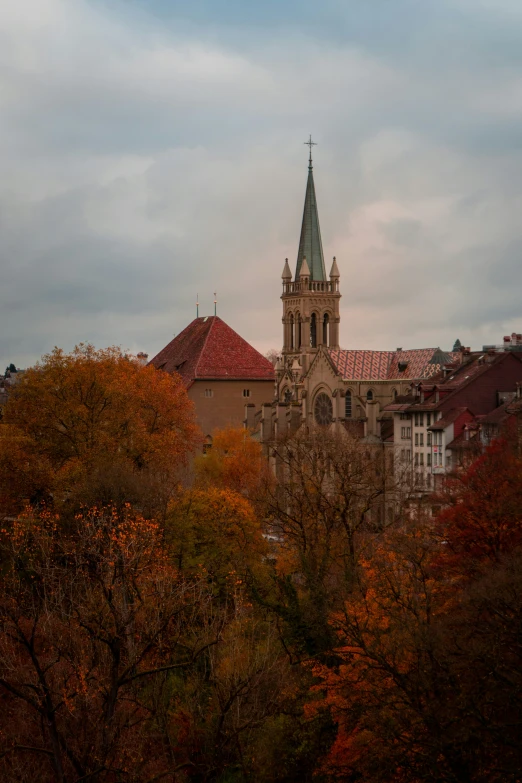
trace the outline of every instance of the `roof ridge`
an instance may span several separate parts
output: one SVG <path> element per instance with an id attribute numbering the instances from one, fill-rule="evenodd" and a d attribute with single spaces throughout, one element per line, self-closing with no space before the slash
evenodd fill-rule
<path id="1" fill-rule="evenodd" d="M 194 379 L 198 379 L 198 368 L 200 360 L 203 355 L 208 341 L 213 327 L 216 319 L 217 315 L 213 316 L 206 316 L 206 318 L 212 319 L 203 344 L 198 356 L 195 366 L 194 371 Z"/>

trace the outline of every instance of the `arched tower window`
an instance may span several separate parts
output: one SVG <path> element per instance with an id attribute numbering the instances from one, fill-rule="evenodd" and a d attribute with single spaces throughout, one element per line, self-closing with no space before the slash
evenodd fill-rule
<path id="1" fill-rule="evenodd" d="M 294 350 L 294 317 L 293 313 L 291 314 L 290 315 L 290 324 L 289 328 L 290 336 L 290 344 L 289 346 L 290 350 Z"/>
<path id="2" fill-rule="evenodd" d="M 323 324 L 323 337 L 322 341 L 323 345 L 328 346 L 329 346 L 329 317 L 328 313 L 324 313 Z"/>
<path id="3" fill-rule="evenodd" d="M 317 317 L 315 313 L 312 313 L 311 317 L 310 326 L 310 345 L 313 349 L 317 347 Z"/>
<path id="4" fill-rule="evenodd" d="M 394 401 L 397 397 L 397 391 L 398 390 L 394 389 L 392 391 L 392 398 Z"/>
<path id="5" fill-rule="evenodd" d="M 295 348 L 300 350 L 301 346 L 301 318 L 300 313 L 296 313 L 295 320 Z"/>
<path id="6" fill-rule="evenodd" d="M 351 418 L 352 416 L 352 395 L 351 391 L 347 391 L 346 393 L 345 402 L 345 417 L 347 418 Z"/>
<path id="7" fill-rule="evenodd" d="M 367 393 L 366 397 L 367 401 L 373 401 L 374 397 L 374 394 L 372 390 L 371 389 L 367 391 Z"/>

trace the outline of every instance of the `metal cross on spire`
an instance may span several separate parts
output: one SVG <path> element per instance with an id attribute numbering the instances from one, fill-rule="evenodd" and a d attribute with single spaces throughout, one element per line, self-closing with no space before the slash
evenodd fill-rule
<path id="1" fill-rule="evenodd" d="M 312 147 L 317 145 L 318 144 L 314 142 L 313 143 L 312 138 L 310 133 L 309 140 L 303 144 L 309 146 L 309 168 L 312 168 Z"/>

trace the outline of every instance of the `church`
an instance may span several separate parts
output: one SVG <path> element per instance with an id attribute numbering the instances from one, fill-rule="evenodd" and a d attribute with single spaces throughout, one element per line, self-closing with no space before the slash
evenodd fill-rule
<path id="1" fill-rule="evenodd" d="M 339 266 L 334 256 L 327 276 L 322 244 L 311 153 L 313 142 L 309 139 L 310 152 L 300 238 L 294 276 L 286 258 L 282 275 L 282 352 L 275 367 L 216 315 L 197 318 L 152 359 L 151 365 L 170 373 L 179 373 L 195 406 L 197 419 L 209 446 L 214 428 L 245 425 L 255 437 L 265 443 L 282 434 L 295 431 L 303 424 L 335 425 L 350 429 L 359 436 L 371 440 L 385 441 L 393 437 L 393 422 L 391 414 L 383 409 L 397 398 L 408 392 L 414 380 L 427 379 L 439 372 L 445 364 L 454 361 L 454 355 L 435 348 L 390 351 L 342 350 L 339 343 L 341 282 Z"/>
<path id="2" fill-rule="evenodd" d="M 337 260 L 333 258 L 328 276 L 325 266 L 313 172 L 310 140 L 310 154 L 300 238 L 294 277 L 287 258 L 282 273 L 282 353 L 275 367 L 275 398 L 261 406 L 247 405 L 245 425 L 263 442 L 296 430 L 303 424 L 336 425 L 351 429 L 356 434 L 369 440 L 380 441 L 393 438 L 393 424 L 390 414 L 382 410 L 397 397 L 406 394 L 414 380 L 427 379 L 441 371 L 444 365 L 456 360 L 454 354 L 435 348 L 390 351 L 342 350 L 339 344 L 341 277 Z"/>

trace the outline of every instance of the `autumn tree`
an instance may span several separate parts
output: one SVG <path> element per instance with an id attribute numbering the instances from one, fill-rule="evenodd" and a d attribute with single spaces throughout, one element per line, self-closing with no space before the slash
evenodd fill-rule
<path id="1" fill-rule="evenodd" d="M 270 479 L 267 462 L 262 452 L 260 444 L 252 438 L 247 429 L 230 427 L 213 431 L 212 446 L 206 453 L 198 456 L 195 461 L 196 483 L 202 486 L 210 486 L 229 489 L 251 498 L 255 496 L 264 482 Z"/>
<path id="2" fill-rule="evenodd" d="M 221 489 L 210 486 L 205 488 L 190 488 L 169 506 L 166 523 L 166 538 L 173 561 L 182 572 L 191 575 L 204 573 L 223 597 L 229 594 L 229 583 L 235 584 L 236 579 L 246 580 L 249 575 L 258 574 L 264 570 L 263 560 L 268 550 L 267 543 L 263 535 L 262 523 L 248 499 L 229 489 Z"/>
<path id="3" fill-rule="evenodd" d="M 522 553 L 520 534 L 520 467 L 517 441 L 506 438 L 496 441 L 460 478 L 451 478 L 445 495 L 449 504 L 437 520 L 410 514 L 378 535 L 367 535 L 352 591 L 344 596 L 343 606 L 330 611 L 328 622 L 335 639 L 336 667 L 316 665 L 314 671 L 322 680 L 320 691 L 326 698 L 310 704 L 312 710 L 328 706 L 339 725 L 337 738 L 323 765 L 323 772 L 334 779 L 378 782 L 417 783 L 423 781 L 458 783 L 519 782 L 522 759 L 518 738 L 522 729 L 522 686 L 520 657 Z"/>
<path id="4" fill-rule="evenodd" d="M 158 524 L 138 516 L 130 508 L 120 509 L 93 510 L 76 518 L 76 530 L 65 533 L 51 512 L 21 518 L 2 534 L 4 566 L 0 581 L 0 689 L 2 704 L 0 751 L 3 780 L 77 781 L 86 779 L 146 781 L 174 775 L 189 762 L 183 744 L 183 715 L 176 710 L 172 691 L 174 674 L 189 669 L 206 650 L 219 642 L 222 620 L 214 615 L 209 587 L 203 580 L 185 580 L 169 562 Z"/>
<path id="5" fill-rule="evenodd" d="M 444 507 L 437 520 L 437 525 L 441 538 L 444 543 L 441 554 L 441 567 L 453 569 L 455 573 L 474 574 L 484 566 L 496 563 L 522 544 L 522 452 L 515 428 L 504 436 L 493 441 L 479 457 L 462 473 L 449 479 L 441 496 Z"/>
<path id="6" fill-rule="evenodd" d="M 272 596 L 265 594 L 268 605 L 279 608 L 293 640 L 309 654 L 315 654 L 333 643 L 328 624 L 328 614 L 351 588 L 366 532 L 380 530 L 392 521 L 408 494 L 409 485 L 400 469 L 395 466 L 392 452 L 388 453 L 382 446 L 364 443 L 347 432 L 334 433 L 322 428 L 315 428 L 275 442 L 272 447 L 272 455 L 276 468 L 276 482 L 267 482 L 259 513 L 265 516 L 276 554 Z"/>
<path id="7" fill-rule="evenodd" d="M 164 509 L 179 479 L 179 470 L 199 440 L 192 406 L 178 376 L 165 374 L 150 366 L 145 367 L 116 348 L 96 350 L 90 345 L 79 345 L 69 355 L 58 349 L 45 356 L 40 364 L 26 372 L 10 394 L 3 416 L 4 429 L 0 441 L 0 488 L 6 513 L 19 510 L 23 503 L 52 498 L 58 506 L 67 503 L 73 508 L 100 502 L 133 502 L 147 508 L 148 513 Z"/>

